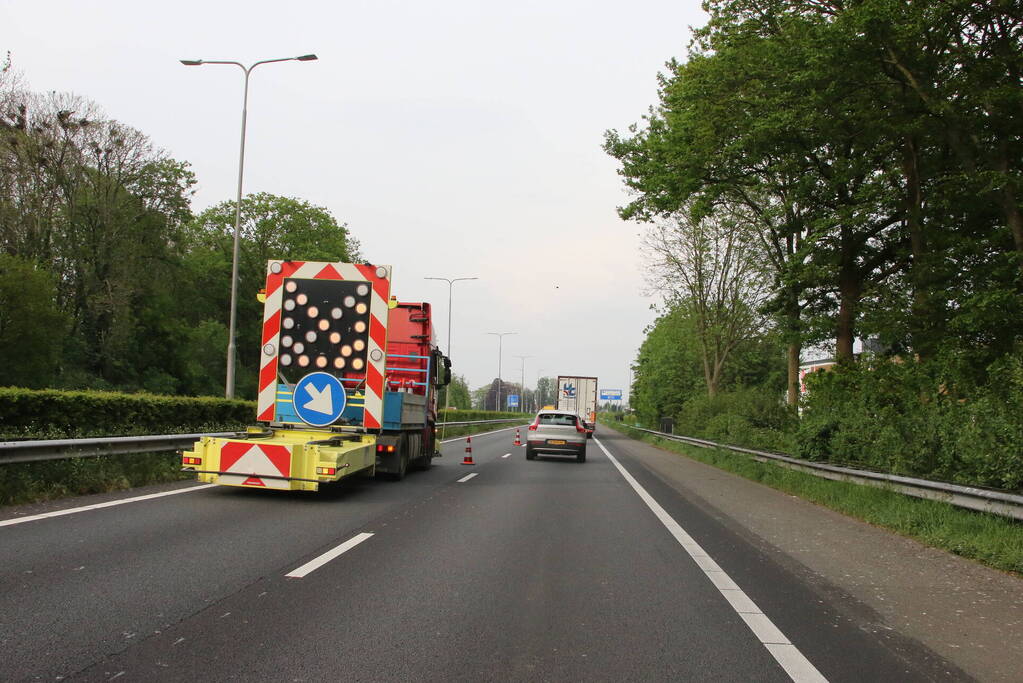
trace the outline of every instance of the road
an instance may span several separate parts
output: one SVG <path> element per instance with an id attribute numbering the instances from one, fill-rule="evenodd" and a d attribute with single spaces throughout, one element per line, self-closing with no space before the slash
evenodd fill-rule
<path id="1" fill-rule="evenodd" d="M 2 680 L 288 680 L 599 680 L 832 681 L 965 679 L 968 675 L 910 637 L 870 631 L 839 596 L 829 596 L 729 521 L 644 465 L 646 447 L 602 427 L 584 464 L 548 456 L 529 463 L 507 429 L 473 438 L 475 467 L 461 465 L 464 438 L 447 444 L 433 468 L 396 482 L 353 479 L 314 495 L 179 484 L 61 502 L 44 508 L 53 512 L 159 492 L 167 495 L 37 519 L 41 507 L 0 509 L 0 656 Z"/>

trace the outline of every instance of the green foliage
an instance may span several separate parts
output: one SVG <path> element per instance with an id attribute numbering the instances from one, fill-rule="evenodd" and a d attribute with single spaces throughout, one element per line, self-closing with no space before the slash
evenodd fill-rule
<path id="1" fill-rule="evenodd" d="M 1012 489 L 1023 488 L 1023 355 L 1017 353 L 990 364 L 984 382 L 972 384 L 963 381 L 958 359 L 944 357 L 930 364 L 879 359 L 812 375 L 798 435 L 796 455 L 809 459 L 845 463 L 864 468 L 961 483 Z"/>
<path id="2" fill-rule="evenodd" d="M 174 453 L 136 455 L 128 454 L 89 458 L 79 458 L 0 466 L 4 475 L 0 480 L 0 505 L 16 505 L 73 496 L 105 492 L 171 481 L 194 478 L 194 474 L 182 472 L 180 456 Z"/>
<path id="3" fill-rule="evenodd" d="M 1011 3 L 874 0 L 842 4 L 799 1 L 712 0 L 705 5 L 711 21 L 697 32 L 685 61 L 671 61 L 659 79 L 659 101 L 639 125 L 606 134 L 605 150 L 619 161 L 631 201 L 619 210 L 623 218 L 653 222 L 684 210 L 696 219 L 726 213 L 746 220 L 750 239 L 765 244 L 773 272 L 775 297 L 768 308 L 793 359 L 805 344 L 832 343 L 843 368 L 813 378 L 796 434 L 790 421 L 778 428 L 758 426 L 746 394 L 718 402 L 693 398 L 692 333 L 669 314 L 655 323 L 638 355 L 634 406 L 647 424 L 675 415 L 688 432 L 744 442 L 791 444 L 801 456 L 927 477 L 1013 488 L 1022 486 L 1019 367 L 1023 309 L 1023 91 L 1020 87 L 1023 21 Z M 888 356 L 913 360 L 855 360 L 853 340 L 874 337 Z M 768 387 L 767 396 L 784 390 L 768 368 L 753 368 L 739 384 Z"/>
<path id="4" fill-rule="evenodd" d="M 609 425 L 633 437 L 736 474 L 910 537 L 932 546 L 978 561 L 1001 570 L 1023 574 L 1023 526 L 1013 520 L 957 508 L 940 502 L 909 497 L 892 490 L 824 479 L 768 463 L 758 462 L 745 455 L 714 449 L 701 449 L 647 435 L 612 421 Z"/>
<path id="5" fill-rule="evenodd" d="M 689 435 L 729 444 L 776 451 L 791 452 L 797 423 L 795 411 L 784 404 L 784 397 L 781 393 L 762 389 L 739 388 L 710 397 L 705 395 L 695 396 L 686 401 L 676 416 L 675 433 Z"/>
<path id="6" fill-rule="evenodd" d="M 438 394 L 438 406 L 442 408 L 446 405 L 446 392 L 451 391 L 450 402 L 450 407 L 463 410 L 467 410 L 471 408 L 471 398 L 467 382 L 464 376 L 456 375 L 452 375 L 451 383 L 447 387 L 441 388 Z"/>
<path id="7" fill-rule="evenodd" d="M 56 288 L 50 274 L 21 259 L 0 253 L 0 357 L 6 360 L 0 367 L 0 385 L 12 385 L 28 387 L 42 387 L 52 381 L 57 370 L 68 320 L 56 305 Z"/>
<path id="8" fill-rule="evenodd" d="M 300 199 L 256 192 L 243 198 L 241 209 L 237 326 L 236 396 L 255 398 L 262 329 L 262 305 L 255 296 L 265 285 L 267 261 L 273 259 L 355 262 L 361 259 L 358 243 L 350 234 L 346 225 L 337 222 L 328 210 Z M 205 357 L 219 355 L 215 365 L 206 365 L 208 371 L 220 372 L 226 361 L 226 334 L 223 346 L 214 350 L 198 342 L 212 342 L 217 323 L 227 325 L 229 308 L 236 204 L 230 200 L 206 209 L 184 228 L 186 252 L 183 258 L 184 277 L 178 299 L 189 303 L 179 313 L 191 328 L 204 328 L 190 340 L 193 351 Z M 189 372 L 194 384 L 188 387 L 189 394 L 212 390 L 212 382 L 203 382 L 200 376 Z M 195 355 L 183 357 L 185 363 L 195 363 Z"/>
<path id="9" fill-rule="evenodd" d="M 203 432 L 241 429 L 255 420 L 255 403 L 238 400 L 98 392 L 43 390 L 36 391 L 11 388 L 0 388 L 0 437 L 45 439 Z"/>

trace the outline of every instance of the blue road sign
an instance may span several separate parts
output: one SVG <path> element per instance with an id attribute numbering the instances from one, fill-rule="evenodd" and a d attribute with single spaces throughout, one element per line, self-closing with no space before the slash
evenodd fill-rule
<path id="1" fill-rule="evenodd" d="M 519 395 L 507 395 L 507 403 L 508 407 L 519 407 Z"/>
<path id="2" fill-rule="evenodd" d="M 305 376 L 296 384 L 293 395 L 293 404 L 295 412 L 302 421 L 312 426 L 321 427 L 333 424 L 340 418 L 345 408 L 347 399 L 343 386 L 337 378 L 325 372 L 313 372 Z"/>
<path id="3" fill-rule="evenodd" d="M 600 392 L 600 400 L 622 400 L 623 391 L 618 389 L 602 389 Z"/>

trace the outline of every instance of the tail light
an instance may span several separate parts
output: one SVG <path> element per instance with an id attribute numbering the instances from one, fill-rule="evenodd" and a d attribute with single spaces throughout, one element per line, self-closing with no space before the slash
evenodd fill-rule
<path id="1" fill-rule="evenodd" d="M 392 453 L 396 450 L 394 445 L 389 445 L 377 444 L 377 452 L 381 453 L 385 452 Z"/>
<path id="2" fill-rule="evenodd" d="M 196 457 L 183 457 L 182 462 L 186 465 L 201 465 L 203 459 Z"/>
<path id="3" fill-rule="evenodd" d="M 585 434 L 586 430 L 585 429 L 582 425 L 580 421 L 577 420 L 576 424 L 575 424 L 577 432 Z"/>
<path id="4" fill-rule="evenodd" d="M 534 422 L 528 426 L 528 430 L 531 431 L 536 431 L 538 427 L 539 422 L 538 417 Z"/>
<path id="5" fill-rule="evenodd" d="M 336 475 L 336 468 L 332 467 L 317 467 L 317 474 L 322 475 Z"/>

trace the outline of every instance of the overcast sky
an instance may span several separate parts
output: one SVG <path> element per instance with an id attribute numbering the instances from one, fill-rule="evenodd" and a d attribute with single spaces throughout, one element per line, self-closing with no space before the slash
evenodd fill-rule
<path id="1" fill-rule="evenodd" d="M 251 61 L 316 53 L 320 60 L 262 65 L 251 76 L 244 190 L 297 197 L 326 208 L 358 238 L 368 261 L 394 265 L 394 291 L 401 300 L 433 302 L 439 344 L 446 349 L 448 284 L 424 278 L 479 276 L 480 280 L 455 284 L 452 344 L 453 368 L 475 388 L 498 376 L 498 342 L 486 332 L 517 332 L 504 338 L 503 377 L 518 382 L 524 354 L 526 386 L 534 386 L 538 373 L 596 375 L 602 388 L 627 388 L 628 367 L 654 314 L 643 291 L 637 225 L 621 222 L 615 208 L 627 201 L 614 161 L 601 150 L 603 131 L 636 123 L 657 99 L 656 76 L 668 59 L 684 55 L 691 28 L 707 20 L 696 0 L 567 1 L 556 0 L 401 2 L 396 0 L 313 2 L 178 2 L 5 0 L 0 6 L 0 50 L 7 51 L 33 91 L 70 91 L 95 101 L 108 116 L 139 129 L 174 158 L 190 162 L 199 180 L 194 210 L 235 198 L 243 75 L 236 66 L 182 67 L 179 58 Z"/>

